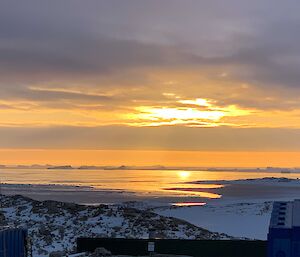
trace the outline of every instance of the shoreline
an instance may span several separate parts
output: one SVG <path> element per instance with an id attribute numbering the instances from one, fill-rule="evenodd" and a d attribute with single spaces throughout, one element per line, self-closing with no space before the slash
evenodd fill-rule
<path id="1" fill-rule="evenodd" d="M 273 201 L 283 200 L 286 201 L 292 200 L 300 195 L 300 181 L 295 179 L 285 179 L 266 178 L 262 179 L 221 181 L 224 186 L 219 188 L 190 188 L 190 190 L 203 190 L 207 192 L 216 192 L 223 195 L 218 199 L 203 198 L 192 196 L 168 196 L 164 195 L 156 196 L 152 194 L 147 195 L 123 190 L 111 190 L 96 188 L 88 186 L 49 184 L 1 184 L 2 193 L 6 195 L 13 195 L 17 194 L 26 196 L 35 200 L 53 200 L 63 202 L 70 202 L 88 206 L 95 206 L 103 204 L 107 204 L 113 206 L 124 206 L 141 210 L 149 210 L 166 217 L 172 217 L 187 221 L 192 224 L 214 232 L 223 233 L 236 237 L 245 237 L 255 239 L 266 239 Z M 209 184 L 216 181 L 210 180 L 193 182 L 194 185 Z M 260 224 L 254 229 L 252 224 Z M 174 203 L 181 203 L 173 207 Z M 191 203 L 191 205 L 186 206 L 185 203 Z M 180 189 L 176 190 L 186 190 L 186 188 Z"/>
<path id="2" fill-rule="evenodd" d="M 5 183 L 1 183 L 1 193 L 8 195 L 14 195 L 18 194 L 30 197 L 36 200 L 54 200 L 84 204 L 118 204 L 131 201 L 146 202 L 155 206 L 160 205 L 164 205 L 168 206 L 174 204 L 188 202 L 193 203 L 219 204 L 247 202 L 258 202 L 294 199 L 299 197 L 300 193 L 300 179 L 275 178 L 271 177 L 269 178 L 230 180 L 207 180 L 181 183 L 168 188 L 161 188 L 161 191 L 145 191 L 120 189 L 116 188 L 112 189 L 105 187 L 85 185 L 45 184 L 27 184 Z"/>

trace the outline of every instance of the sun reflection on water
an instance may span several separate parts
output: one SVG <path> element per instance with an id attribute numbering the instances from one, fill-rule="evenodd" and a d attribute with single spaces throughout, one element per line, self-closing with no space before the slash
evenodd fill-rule
<path id="1" fill-rule="evenodd" d="M 174 203 L 170 204 L 173 206 L 180 207 L 184 207 L 199 206 L 203 206 L 207 204 L 203 202 L 177 202 L 179 203 Z"/>

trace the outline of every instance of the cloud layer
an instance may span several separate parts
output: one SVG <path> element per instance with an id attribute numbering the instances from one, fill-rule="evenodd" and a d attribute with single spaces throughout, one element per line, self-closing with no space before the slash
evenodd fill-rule
<path id="1" fill-rule="evenodd" d="M 1 2 L 0 15 L 0 125 L 7 135 L 10 129 L 23 136 L 22 131 L 35 128 L 43 134 L 45 129 L 63 128 L 67 131 L 80 135 L 82 126 L 88 129 L 110 126 L 127 131 L 129 127 L 151 126 L 174 125 L 167 128 L 169 132 L 180 130 L 177 126 L 187 126 L 202 127 L 222 126 L 221 131 L 226 131 L 227 127 L 237 127 L 252 131 L 250 137 L 261 138 L 265 131 L 277 129 L 286 141 L 285 149 L 295 149 L 294 143 L 287 139 L 282 131 L 292 131 L 300 129 L 300 69 L 300 30 L 299 2 L 291 0 L 285 1 L 260 1 L 242 2 L 237 0 L 219 1 L 174 0 L 141 2 L 137 0 L 112 1 L 51 1 L 46 4 L 35 0 L 23 2 L 7 0 Z M 223 142 L 224 149 L 231 148 L 230 142 L 221 140 L 232 134 L 230 130 L 211 143 L 211 149 L 218 148 L 217 141 Z M 84 143 L 74 138 L 74 147 L 95 147 L 91 137 Z M 189 102 L 204 99 L 213 103 L 213 107 L 196 104 L 192 106 Z M 37 145 L 44 144 L 46 148 L 51 143 L 42 138 L 37 139 Z M 174 142 L 178 149 L 184 148 L 178 138 Z M 218 112 L 223 112 L 217 119 L 208 119 L 204 117 L 212 117 Z M 20 145 L 31 146 L 36 143 L 26 143 Z M 137 140 L 133 140 L 136 145 L 142 147 Z M 263 148 L 263 144 L 258 144 L 257 149 Z M 158 127 L 162 134 L 165 128 Z M 96 144 L 100 148 L 108 145 Z M 292 138 L 298 138 L 297 132 Z M 246 146 L 247 137 L 243 137 Z M 111 145 L 116 145 L 111 138 Z"/>

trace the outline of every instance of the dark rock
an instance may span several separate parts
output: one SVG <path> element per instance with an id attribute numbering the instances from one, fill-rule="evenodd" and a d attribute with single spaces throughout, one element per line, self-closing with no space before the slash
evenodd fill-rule
<path id="1" fill-rule="evenodd" d="M 106 249 L 102 247 L 98 247 L 100 248 L 96 248 L 96 250 L 92 253 L 91 257 L 101 257 L 110 256 L 112 255 L 111 252 Z"/>
<path id="2" fill-rule="evenodd" d="M 64 257 L 66 253 L 63 251 L 54 251 L 56 252 L 51 252 L 49 255 L 49 257 Z"/>

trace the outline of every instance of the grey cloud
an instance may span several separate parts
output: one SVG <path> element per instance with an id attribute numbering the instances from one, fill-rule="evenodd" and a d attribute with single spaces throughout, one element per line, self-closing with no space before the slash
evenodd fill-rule
<path id="1" fill-rule="evenodd" d="M 267 38 L 270 48 L 282 37 L 281 33 L 271 33 L 264 37 L 265 31 L 256 25 L 256 19 L 262 23 L 262 27 L 268 29 L 275 24 L 276 28 L 284 27 L 282 31 L 287 31 L 283 24 L 287 22 L 285 18 L 277 17 L 276 7 L 274 13 L 266 13 L 269 9 L 269 5 L 255 0 L 250 4 L 232 0 L 225 3 L 206 1 L 153 1 L 149 2 L 129 1 L 90 1 L 86 3 L 75 1 L 66 2 L 52 1 L 46 5 L 35 1 L 29 1 L 25 4 L 14 1 L 4 1 L 0 10 L 0 69 L 3 75 L 10 72 L 27 73 L 44 73 L 50 76 L 56 74 L 62 76 L 63 73 L 94 74 L 131 67 L 137 67 L 146 65 L 199 64 L 218 64 L 219 59 L 207 60 L 207 56 L 213 55 L 221 49 L 220 57 L 236 56 L 236 51 L 244 52 L 244 48 L 249 46 L 255 49 Z M 282 36 L 289 37 L 297 32 L 297 26 L 289 26 L 291 33 Z M 274 5 L 282 10 L 284 6 L 278 2 Z M 254 60 L 257 65 L 261 63 L 261 59 Z M 299 6 L 296 2 L 291 1 L 292 6 Z M 285 42 L 281 42 L 281 47 L 285 47 Z M 242 39 L 246 36 L 251 42 Z M 223 60 L 230 63 L 231 59 Z M 244 57 L 249 59 L 249 54 Z"/>
<path id="2" fill-rule="evenodd" d="M 273 129 L 267 128 L 243 129 L 219 127 L 220 128 L 199 128 L 177 127 L 157 127 L 139 128 L 120 126 L 104 126 L 91 128 L 79 127 L 54 127 L 48 128 L 0 127 L 0 148 L 59 149 L 127 149 L 150 150 L 199 150 L 208 151 L 212 150 L 217 151 L 283 151 L 300 151 L 300 129 Z"/>
<path id="3" fill-rule="evenodd" d="M 110 97 L 102 95 L 80 93 L 74 92 L 69 92 L 50 90 L 44 89 L 40 90 L 36 89 L 32 89 L 26 86 L 17 86 L 15 87 L 7 86 L 5 89 L 1 94 L 1 100 L 22 100 L 46 102 L 49 101 L 72 100 L 77 101 L 75 100 L 79 100 L 82 102 L 95 102 L 112 101 L 114 100 Z"/>
<path id="4" fill-rule="evenodd" d="M 129 70 L 135 71 L 126 81 L 132 81 L 127 85 L 149 85 L 145 68 L 150 70 L 157 67 L 170 70 L 177 68 L 192 69 L 196 72 L 206 67 L 227 68 L 231 73 L 232 79 L 250 83 L 269 92 L 281 87 L 287 89 L 286 97 L 295 96 L 294 90 L 299 88 L 299 65 L 295 65 L 295 60 L 300 57 L 299 35 L 300 19 L 298 11 L 300 3 L 296 1 L 273 1 L 271 6 L 269 2 L 256 1 L 244 2 L 233 0 L 224 2 L 216 1 L 197 1 L 193 0 L 181 1 L 174 0 L 170 1 L 96 1 L 49 1 L 47 4 L 31 0 L 24 2 L 3 0 L 0 6 L 0 53 L 1 99 L 15 98 L 44 101 L 58 99 L 67 99 L 106 100 L 103 98 L 54 92 L 38 92 L 28 89 L 29 84 L 56 82 L 64 88 L 78 80 L 91 80 L 94 87 L 106 87 L 105 83 L 101 84 L 104 76 L 108 82 L 115 80 L 118 87 L 127 86 L 116 78 L 121 74 L 125 74 Z M 227 99 L 245 105 L 252 105 L 251 100 Z"/>

